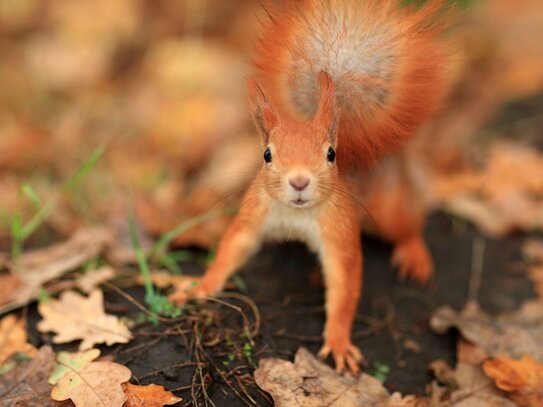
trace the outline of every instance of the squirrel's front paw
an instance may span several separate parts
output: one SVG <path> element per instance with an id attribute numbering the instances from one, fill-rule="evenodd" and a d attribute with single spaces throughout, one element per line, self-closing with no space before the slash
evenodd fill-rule
<path id="1" fill-rule="evenodd" d="M 392 263 L 398 267 L 398 279 L 403 280 L 410 278 L 421 284 L 426 284 L 431 278 L 434 272 L 433 261 L 424 242 L 421 237 L 414 237 L 397 243 L 394 249 L 392 259 Z"/>
<path id="2" fill-rule="evenodd" d="M 317 355 L 322 359 L 325 359 L 330 353 L 334 359 L 336 367 L 336 371 L 339 373 L 344 371 L 346 367 L 349 371 L 355 375 L 360 374 L 360 366 L 364 360 L 363 354 L 361 352 L 356 346 L 352 344 L 348 338 L 346 339 L 335 338 L 337 339 L 327 339 Z"/>
<path id="3" fill-rule="evenodd" d="M 209 288 L 205 281 L 202 277 L 194 277 L 186 276 L 179 282 L 175 285 L 175 289 L 173 293 L 169 295 L 169 299 L 173 302 L 177 304 L 182 304 L 186 303 L 189 299 L 198 298 L 202 298 L 213 295 L 216 291 Z"/>

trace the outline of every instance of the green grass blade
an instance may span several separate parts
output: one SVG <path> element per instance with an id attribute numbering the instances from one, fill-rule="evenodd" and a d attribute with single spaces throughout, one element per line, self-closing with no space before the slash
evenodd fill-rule
<path id="1" fill-rule="evenodd" d="M 79 186 L 82 181 L 91 170 L 96 166 L 103 156 L 106 148 L 106 144 L 102 144 L 98 147 L 97 147 L 91 155 L 82 165 L 66 182 L 64 186 L 64 190 L 72 191 Z"/>
<path id="2" fill-rule="evenodd" d="M 56 207 L 59 198 L 55 198 L 44 206 L 42 206 L 38 212 L 22 227 L 21 232 L 21 237 L 23 242 L 25 240 L 37 230 L 50 215 Z"/>
<path id="3" fill-rule="evenodd" d="M 172 258 L 169 254 L 165 254 L 159 258 L 159 264 L 167 268 L 175 275 L 182 275 L 182 270 L 180 266 L 177 263 L 174 258 Z"/>
<path id="4" fill-rule="evenodd" d="M 15 261 L 19 258 L 22 252 L 22 243 L 21 234 L 22 224 L 22 220 L 21 215 L 17 214 L 12 217 L 11 224 L 12 246 L 12 257 Z"/>
<path id="5" fill-rule="evenodd" d="M 40 199 L 38 195 L 33 188 L 32 188 L 30 184 L 25 183 L 22 187 L 21 190 L 34 205 L 38 210 L 42 207 L 42 204 Z"/>
<path id="6" fill-rule="evenodd" d="M 131 204 L 129 211 L 128 218 L 129 228 L 129 232 L 132 245 L 135 252 L 137 261 L 141 274 L 143 278 L 146 295 L 146 299 L 151 299 L 155 294 L 150 272 L 149 266 L 147 261 L 147 257 L 141 246 L 137 231 L 133 209 Z"/>
<path id="7" fill-rule="evenodd" d="M 88 173 L 93 169 L 103 156 L 105 149 L 105 144 L 103 144 L 96 148 L 92 154 L 70 178 L 66 182 L 63 187 L 64 190 L 73 191 L 83 180 Z M 59 198 L 55 198 L 49 202 L 44 206 L 41 206 L 37 213 L 22 227 L 20 236 L 22 242 L 32 235 L 46 220 L 51 214 L 58 204 Z M 23 186 L 23 192 L 28 193 L 32 196 L 33 194 L 30 186 Z"/>

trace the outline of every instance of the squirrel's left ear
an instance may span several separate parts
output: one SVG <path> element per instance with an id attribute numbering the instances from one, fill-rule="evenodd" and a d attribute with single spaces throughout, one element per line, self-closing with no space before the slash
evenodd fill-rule
<path id="1" fill-rule="evenodd" d="M 313 120 L 319 122 L 328 130 L 331 144 L 335 146 L 337 141 L 337 134 L 339 122 L 339 112 L 336 101 L 335 88 L 333 81 L 329 74 L 324 71 L 321 71 L 318 78 L 320 85 L 320 96 L 318 109 Z"/>
<path id="2" fill-rule="evenodd" d="M 249 78 L 247 82 L 247 87 L 251 109 L 254 121 L 263 138 L 265 146 L 269 141 L 271 130 L 279 123 L 279 118 L 274 109 L 270 101 L 261 87 L 254 79 Z"/>

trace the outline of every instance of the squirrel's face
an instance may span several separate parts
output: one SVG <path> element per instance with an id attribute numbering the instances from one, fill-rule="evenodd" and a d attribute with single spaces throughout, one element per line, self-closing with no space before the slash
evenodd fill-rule
<path id="1" fill-rule="evenodd" d="M 261 173 L 262 186 L 271 197 L 293 208 L 302 209 L 317 205 L 327 199 L 337 184 L 338 171 L 336 164 L 335 146 L 331 143 L 327 129 L 312 122 L 305 123 L 282 123 L 272 130 L 263 154 L 263 167 Z"/>
<path id="2" fill-rule="evenodd" d="M 248 81 L 248 89 L 254 121 L 263 138 L 265 147 L 261 175 L 262 186 L 271 197 L 289 206 L 301 209 L 315 206 L 329 197 L 337 185 L 336 147 L 338 120 L 334 88 L 331 78 L 322 72 L 319 76 L 320 84 L 320 97 L 318 109 L 312 120 L 301 122 L 281 118 L 275 111 L 271 103 L 260 86 L 253 80 Z"/>

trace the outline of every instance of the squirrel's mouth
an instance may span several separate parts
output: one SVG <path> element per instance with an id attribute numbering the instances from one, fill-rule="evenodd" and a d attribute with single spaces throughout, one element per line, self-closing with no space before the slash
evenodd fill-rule
<path id="1" fill-rule="evenodd" d="M 305 206 L 306 203 L 308 203 L 308 200 L 304 200 L 304 199 L 299 198 L 297 199 L 292 201 L 293 204 L 299 207 L 301 207 Z"/>

